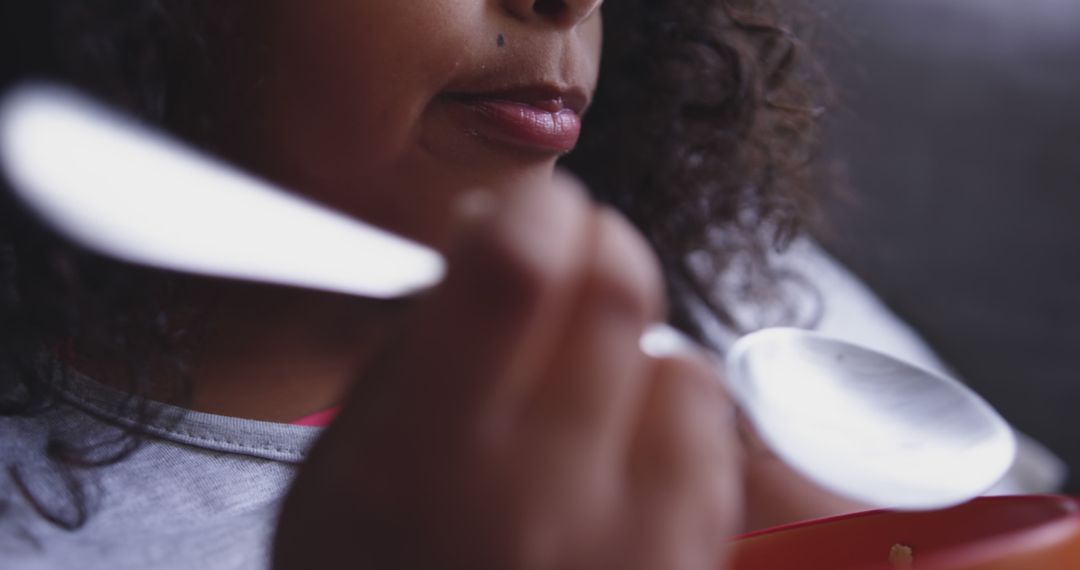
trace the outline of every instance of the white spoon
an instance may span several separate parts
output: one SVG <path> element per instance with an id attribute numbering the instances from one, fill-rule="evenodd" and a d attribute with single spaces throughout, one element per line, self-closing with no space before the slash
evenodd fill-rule
<path id="1" fill-rule="evenodd" d="M 407 296 L 438 285 L 446 269 L 438 253 L 292 195 L 174 141 L 63 88 L 31 84 L 12 91 L 0 104 L 0 166 L 18 198 L 56 231 L 92 250 L 126 261 L 172 270 L 384 298 Z M 903 509 L 927 509 L 947 506 L 973 498 L 996 483 L 1012 463 L 1016 445 L 1012 430 L 989 405 L 959 382 L 858 346 L 797 329 L 767 329 L 739 339 L 725 356 L 728 388 L 765 443 L 784 461 L 821 486 L 864 503 Z M 656 355 L 693 347 L 690 340 L 665 325 L 655 325 L 642 338 L 643 349 Z"/>

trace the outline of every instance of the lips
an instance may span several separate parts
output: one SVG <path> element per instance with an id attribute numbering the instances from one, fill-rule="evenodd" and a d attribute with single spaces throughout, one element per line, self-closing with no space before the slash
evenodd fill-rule
<path id="1" fill-rule="evenodd" d="M 587 104 L 587 96 L 578 90 L 543 87 L 532 87 L 497 92 L 453 93 L 446 96 L 455 109 L 455 113 L 467 132 L 495 143 L 525 150 L 548 154 L 561 154 L 571 151 L 576 145 L 581 131 L 581 115 Z"/>

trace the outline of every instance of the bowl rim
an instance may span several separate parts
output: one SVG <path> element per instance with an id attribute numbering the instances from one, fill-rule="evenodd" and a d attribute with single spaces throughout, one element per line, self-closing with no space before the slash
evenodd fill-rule
<path id="1" fill-rule="evenodd" d="M 1072 537 L 1080 537 L 1080 497 L 1056 494 L 1028 494 L 1024 495 L 996 495 L 979 497 L 962 505 L 977 501 L 984 503 L 1036 503 L 1053 504 L 1062 507 L 1062 511 L 1057 515 L 1049 517 L 1043 522 L 1009 531 L 943 547 L 922 556 L 920 566 L 928 568 L 969 568 L 1011 555 L 1008 551 L 1037 550 L 1049 548 Z M 788 531 L 830 524 L 835 522 L 909 512 L 923 512 L 930 513 L 935 511 L 904 511 L 893 509 L 874 509 L 791 523 L 753 531 L 733 537 L 732 545 L 737 547 L 740 542 L 769 535 L 783 534 Z M 1023 549 L 1015 548 L 1019 544 L 1027 545 Z"/>
<path id="2" fill-rule="evenodd" d="M 751 531 L 734 536 L 731 540 L 736 542 L 761 536 L 775 534 L 791 530 L 829 524 L 850 519 L 865 518 L 891 514 L 926 512 L 932 512 L 945 509 L 936 509 L 924 511 L 911 511 L 883 508 L 873 509 L 793 522 Z M 1080 497 L 1057 494 L 1025 494 L 1021 495 L 991 495 L 978 497 L 962 504 L 968 504 L 975 501 L 984 502 L 1053 502 L 1065 505 L 1068 510 L 1060 518 L 1080 515 Z M 1057 519 L 1051 519 L 1046 522 L 1050 522 Z"/>

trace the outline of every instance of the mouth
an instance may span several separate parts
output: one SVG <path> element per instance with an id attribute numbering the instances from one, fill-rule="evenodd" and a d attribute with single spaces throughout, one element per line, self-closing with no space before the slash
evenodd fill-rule
<path id="1" fill-rule="evenodd" d="M 556 155 L 564 154 L 572 150 L 577 144 L 581 129 L 581 117 L 588 105 L 588 96 L 584 90 L 541 85 L 487 92 L 454 92 L 443 94 L 444 99 L 451 103 L 468 133 L 495 143 L 538 153 Z"/>

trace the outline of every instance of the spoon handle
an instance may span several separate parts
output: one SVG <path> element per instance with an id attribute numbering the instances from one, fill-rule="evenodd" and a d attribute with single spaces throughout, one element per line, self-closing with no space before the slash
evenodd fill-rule
<path id="1" fill-rule="evenodd" d="M 378 298 L 404 297 L 435 286 L 443 277 L 446 263 L 432 250 L 286 192 L 149 129 L 70 90 L 55 85 L 33 84 L 17 88 L 0 100 L 0 165 L 17 197 L 45 223 L 69 239 L 102 254 L 138 264 L 191 273 L 289 285 Z"/>

